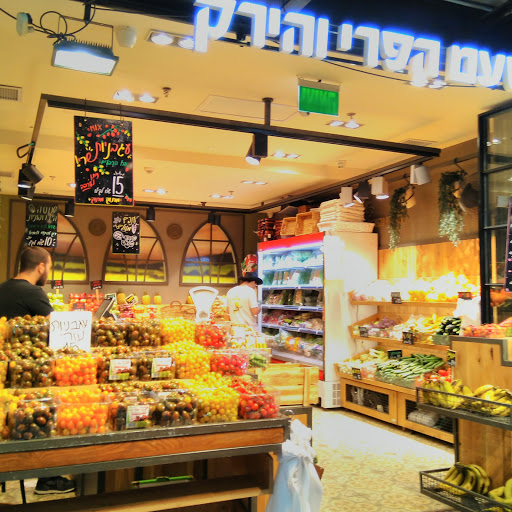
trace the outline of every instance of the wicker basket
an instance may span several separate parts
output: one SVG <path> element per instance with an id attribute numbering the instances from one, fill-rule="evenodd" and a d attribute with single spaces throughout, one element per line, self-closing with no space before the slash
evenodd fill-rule
<path id="1" fill-rule="evenodd" d="M 283 219 L 281 227 L 281 232 L 280 230 L 281 237 L 286 236 L 294 236 L 295 234 L 296 221 L 296 217 L 288 217 Z"/>
<path id="2" fill-rule="evenodd" d="M 307 234 L 319 232 L 318 224 L 320 220 L 320 212 L 316 210 L 311 211 L 306 213 L 299 213 L 296 218 L 297 220 L 295 228 L 295 236 Z"/>
<path id="3" fill-rule="evenodd" d="M 166 317 L 170 318 L 175 317 L 182 317 L 188 320 L 194 320 L 196 315 L 196 309 L 194 305 L 187 304 L 183 304 L 178 301 L 173 301 L 167 306 L 162 307 L 160 310 L 162 317 Z"/>
<path id="4" fill-rule="evenodd" d="M 311 207 L 308 205 L 302 205 L 298 207 L 298 214 L 305 213 L 309 212 Z"/>
<path id="5" fill-rule="evenodd" d="M 318 226 L 319 231 L 331 231 L 354 232 L 360 232 L 369 233 L 373 232 L 374 227 L 375 223 L 359 222 L 330 221 L 320 222 L 319 221 Z"/>

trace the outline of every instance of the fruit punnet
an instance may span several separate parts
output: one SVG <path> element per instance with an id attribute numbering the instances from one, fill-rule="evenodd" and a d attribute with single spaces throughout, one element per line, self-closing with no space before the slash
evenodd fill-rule
<path id="1" fill-rule="evenodd" d="M 260 381 L 251 381 L 239 379 L 233 379 L 231 385 L 239 394 L 240 398 L 238 412 L 240 419 L 260 419 L 273 418 L 277 417 L 279 410 L 279 392 L 269 389 Z"/>
<path id="2" fill-rule="evenodd" d="M 223 332 L 218 326 L 206 323 L 201 324 L 196 324 L 195 335 L 195 342 L 201 345 L 206 347 L 217 348 L 222 348 L 226 346 L 226 338 Z"/>
<path id="3" fill-rule="evenodd" d="M 56 408 L 52 397 L 43 397 L 39 394 L 32 393 L 26 395 L 25 398 L 16 402 L 16 408 L 9 406 L 8 419 L 8 424 L 12 440 L 26 440 L 47 438 L 55 435 Z"/>
<path id="4" fill-rule="evenodd" d="M 97 383 L 97 357 L 91 354 L 85 353 L 61 354 L 55 359 L 55 385 L 62 386 L 91 385 Z"/>
<path id="5" fill-rule="evenodd" d="M 245 374 L 249 364 L 249 353 L 243 350 L 227 350 L 211 351 L 210 366 L 212 372 L 227 376 L 241 376 Z"/>
<path id="6" fill-rule="evenodd" d="M 138 391 L 133 392 L 119 392 L 111 405 L 110 414 L 113 421 L 113 429 L 117 431 L 121 430 L 139 428 L 152 428 L 157 422 L 157 415 L 156 417 L 157 406 L 162 400 L 152 392 Z"/>
<path id="7" fill-rule="evenodd" d="M 185 341 L 194 342 L 195 334 L 195 329 L 196 327 L 194 322 L 180 317 L 168 318 L 163 320 L 161 326 L 162 343 L 167 345 Z"/>
<path id="8" fill-rule="evenodd" d="M 198 401 L 194 394 L 187 390 L 179 389 L 159 393 L 159 397 L 164 401 L 158 403 L 156 407 L 156 417 L 159 426 L 166 427 L 172 427 L 185 425 L 189 425 L 195 423 L 197 413 Z"/>

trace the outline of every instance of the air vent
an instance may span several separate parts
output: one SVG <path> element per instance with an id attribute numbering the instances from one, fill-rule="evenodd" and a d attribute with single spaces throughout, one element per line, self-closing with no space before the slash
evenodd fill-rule
<path id="1" fill-rule="evenodd" d="M 431 146 L 437 143 L 435 142 L 437 141 L 433 141 L 418 139 L 405 139 L 407 140 L 400 141 L 400 143 L 410 145 L 427 146 Z"/>
<path id="2" fill-rule="evenodd" d="M 9 178 L 13 177 L 13 176 L 12 172 L 4 171 L 0 171 L 0 177 L 5 177 Z"/>
<path id="3" fill-rule="evenodd" d="M 0 85 L 0 100 L 14 101 L 21 102 L 22 98 L 22 87 L 17 87 L 4 85 Z"/>

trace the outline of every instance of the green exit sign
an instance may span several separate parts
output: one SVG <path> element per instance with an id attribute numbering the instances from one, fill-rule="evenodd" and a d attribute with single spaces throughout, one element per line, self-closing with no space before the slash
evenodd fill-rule
<path id="1" fill-rule="evenodd" d="M 323 114 L 334 116 L 338 116 L 339 104 L 339 87 L 334 85 L 311 82 L 307 82 L 307 85 L 300 81 L 299 84 L 299 90 L 298 109 L 299 111 Z"/>

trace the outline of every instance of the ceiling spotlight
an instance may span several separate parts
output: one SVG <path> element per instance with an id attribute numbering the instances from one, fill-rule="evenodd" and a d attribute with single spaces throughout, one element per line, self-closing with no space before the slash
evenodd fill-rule
<path id="1" fill-rule="evenodd" d="M 347 116 L 349 116 L 350 120 L 344 124 L 345 127 L 351 129 L 356 129 L 360 127 L 362 125 L 357 122 L 357 121 L 353 119 L 353 116 L 355 116 L 355 113 L 347 113 Z"/>
<path id="2" fill-rule="evenodd" d="M 335 127 L 343 126 L 345 123 L 343 121 L 339 120 L 334 120 L 330 122 L 329 121 L 328 126 Z"/>
<path id="3" fill-rule="evenodd" d="M 365 180 L 361 182 L 360 181 L 357 192 L 354 194 L 354 198 L 359 202 L 361 203 L 365 200 L 369 198 L 370 196 L 371 191 L 369 181 Z"/>
<path id="4" fill-rule="evenodd" d="M 153 193 L 156 191 L 152 189 L 143 189 L 143 192 L 149 193 Z"/>
<path id="5" fill-rule="evenodd" d="M 389 198 L 388 189 L 388 185 L 383 176 L 379 176 L 381 177 L 376 177 L 371 179 L 371 194 L 376 196 L 377 199 L 385 199 Z"/>
<path id="6" fill-rule="evenodd" d="M 73 200 L 70 200 L 66 202 L 65 207 L 65 214 L 64 212 L 65 217 L 74 217 L 75 204 L 74 204 Z"/>
<path id="7" fill-rule="evenodd" d="M 25 200 L 30 201 L 33 199 L 35 191 L 35 185 L 33 185 L 28 188 L 26 188 L 18 186 L 18 194 L 20 198 Z"/>
<path id="8" fill-rule="evenodd" d="M 174 35 L 163 32 L 157 32 L 151 31 L 148 39 L 155 44 L 163 46 L 172 44 L 174 40 Z"/>
<path id="9" fill-rule="evenodd" d="M 216 199 L 220 198 L 222 196 L 219 194 L 211 194 L 210 197 Z"/>
<path id="10" fill-rule="evenodd" d="M 42 173 L 32 164 L 28 163 L 23 163 L 20 172 L 26 180 L 33 184 L 39 183 L 44 177 Z"/>
<path id="11" fill-rule="evenodd" d="M 283 174 L 296 175 L 298 174 L 298 172 L 291 170 L 284 169 L 282 170 L 277 170 L 276 172 Z"/>
<path id="12" fill-rule="evenodd" d="M 256 185 L 265 185 L 268 183 L 263 181 L 259 181 L 257 182 L 253 183 Z"/>
<path id="13" fill-rule="evenodd" d="M 300 157 L 300 155 L 298 154 L 290 153 L 292 154 L 288 154 L 287 153 L 286 158 L 291 159 L 296 159 Z"/>
<path id="14" fill-rule="evenodd" d="M 154 222 L 156 213 L 155 212 L 155 208 L 154 206 L 150 206 L 147 208 L 146 215 L 146 221 L 149 222 Z"/>
<path id="15" fill-rule="evenodd" d="M 69 185 L 68 183 L 69 187 L 74 188 L 76 188 L 76 183 L 69 183 Z"/>
<path id="16" fill-rule="evenodd" d="M 277 158 L 282 158 L 286 156 L 286 155 L 283 151 L 279 150 L 277 150 L 272 156 L 276 157 Z"/>
<path id="17" fill-rule="evenodd" d="M 28 180 L 26 178 L 22 173 L 21 169 L 19 172 L 18 179 L 18 188 L 27 189 L 31 187 L 32 185 L 32 183 Z"/>
<path id="18" fill-rule="evenodd" d="M 255 182 L 251 180 L 245 180 L 240 183 L 247 184 L 254 184 Z"/>
<path id="19" fill-rule="evenodd" d="M 133 102 L 134 101 L 134 97 L 131 92 L 127 89 L 123 89 L 118 91 L 113 95 L 113 99 L 116 100 L 122 101 Z"/>
<path id="20" fill-rule="evenodd" d="M 161 195 L 164 195 L 168 192 L 164 189 L 160 188 L 156 190 L 156 194 L 157 193 Z"/>
<path id="21" fill-rule="evenodd" d="M 146 92 L 141 95 L 139 95 L 138 100 L 145 103 L 154 103 L 156 102 L 158 98 L 153 97 L 152 95 Z"/>
<path id="22" fill-rule="evenodd" d="M 227 194 L 229 195 L 222 196 L 222 199 L 232 199 L 235 197 L 231 194 Z"/>
<path id="23" fill-rule="evenodd" d="M 118 26 L 115 31 L 118 44 L 122 47 L 133 48 L 136 42 L 137 38 L 137 31 L 134 27 L 128 26 Z"/>
<path id="24" fill-rule="evenodd" d="M 62 40 L 54 43 L 52 62 L 52 66 L 104 75 L 112 75 L 113 72 L 119 60 L 113 53 L 111 48 L 85 43 L 81 43 L 73 41 Z"/>
<path id="25" fill-rule="evenodd" d="M 194 47 L 194 39 L 191 37 L 183 37 L 178 40 L 178 46 L 179 46 L 184 49 L 192 50 Z"/>
<path id="26" fill-rule="evenodd" d="M 423 185 L 431 182 L 430 171 L 427 166 L 421 165 L 411 165 L 410 183 L 412 184 Z"/>
<path id="27" fill-rule="evenodd" d="M 353 198 L 353 192 L 352 187 L 342 187 L 341 190 L 340 194 L 340 198 L 345 207 L 350 207 L 354 205 Z"/>
<path id="28" fill-rule="evenodd" d="M 248 163 L 252 165 L 259 165 L 261 158 L 266 158 L 268 155 L 268 136 L 263 134 L 253 134 L 253 139 L 250 147 L 245 158 Z"/>

